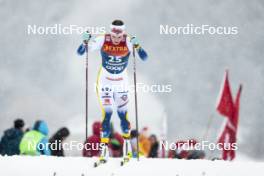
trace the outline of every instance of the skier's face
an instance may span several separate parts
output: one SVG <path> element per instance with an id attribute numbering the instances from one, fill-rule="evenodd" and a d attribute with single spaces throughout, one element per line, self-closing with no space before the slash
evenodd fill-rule
<path id="1" fill-rule="evenodd" d="M 118 45 L 123 39 L 124 36 L 122 35 L 118 35 L 112 34 L 111 36 L 111 40 L 114 45 Z"/>

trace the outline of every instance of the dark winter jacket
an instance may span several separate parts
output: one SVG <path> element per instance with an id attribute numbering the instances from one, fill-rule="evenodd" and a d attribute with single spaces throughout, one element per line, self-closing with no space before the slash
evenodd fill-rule
<path id="1" fill-rule="evenodd" d="M 148 157 L 153 158 L 157 158 L 158 156 L 159 143 L 157 142 L 156 142 L 153 144 L 152 145 L 150 149 L 150 151 Z"/>
<path id="2" fill-rule="evenodd" d="M 53 135 L 53 136 L 49 141 L 50 143 L 51 155 L 56 156 L 65 156 L 64 153 L 63 146 L 62 148 L 62 143 L 65 138 L 69 136 L 70 132 L 69 132 L 68 128 L 64 127 L 60 129 Z M 51 147 L 56 146 L 53 148 Z"/>
<path id="3" fill-rule="evenodd" d="M 20 153 L 19 148 L 19 144 L 23 136 L 23 132 L 20 130 L 16 128 L 12 128 L 5 131 L 0 143 L 0 154 L 3 155 L 18 155 Z"/>

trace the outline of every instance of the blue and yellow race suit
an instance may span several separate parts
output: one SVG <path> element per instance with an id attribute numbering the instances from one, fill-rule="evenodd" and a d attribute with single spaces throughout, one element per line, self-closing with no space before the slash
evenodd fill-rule
<path id="1" fill-rule="evenodd" d="M 111 130 L 110 120 L 113 112 L 113 107 L 116 106 L 117 112 L 121 122 L 121 128 L 123 133 L 123 137 L 128 138 L 130 137 L 130 123 L 128 119 L 128 84 L 127 67 L 130 55 L 133 50 L 133 46 L 130 41 L 130 37 L 124 34 L 122 41 L 117 45 L 112 43 L 110 34 L 104 34 L 106 35 L 99 36 L 92 40 L 88 45 L 88 51 L 100 50 L 102 59 L 102 64 L 98 74 L 97 81 L 97 92 L 102 110 L 102 114 L 103 118 L 102 123 L 102 131 L 101 142 L 108 143 Z M 139 56 L 142 60 L 146 60 L 147 56 L 146 52 L 141 47 L 137 47 L 136 50 Z M 81 44 L 78 49 L 78 54 L 82 55 L 85 52 L 85 48 L 84 44 Z"/>

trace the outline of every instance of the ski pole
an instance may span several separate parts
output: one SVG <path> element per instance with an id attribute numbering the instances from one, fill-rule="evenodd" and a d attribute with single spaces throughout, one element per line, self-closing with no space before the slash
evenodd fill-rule
<path id="1" fill-rule="evenodd" d="M 137 135 L 136 141 L 137 143 L 137 159 L 139 162 L 139 135 L 138 120 L 138 114 L 137 99 L 137 89 L 136 85 L 137 87 L 136 72 L 136 61 L 135 48 L 133 45 L 133 63 L 134 79 L 134 88 L 135 104 L 135 110 L 136 130 L 138 134 Z"/>
<path id="2" fill-rule="evenodd" d="M 86 93 L 85 97 L 86 95 L 85 103 L 86 101 L 85 106 L 85 125 L 86 123 L 85 130 L 85 138 L 86 136 L 85 140 L 87 140 L 88 136 L 88 43 L 89 42 L 85 43 L 86 59 L 85 65 L 86 69 L 86 90 L 84 91 L 86 91 L 85 95 Z"/>

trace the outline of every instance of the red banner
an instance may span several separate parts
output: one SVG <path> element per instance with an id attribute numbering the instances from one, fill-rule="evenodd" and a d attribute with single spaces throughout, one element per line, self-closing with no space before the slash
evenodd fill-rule
<path id="1" fill-rule="evenodd" d="M 235 104 L 233 101 L 228 76 L 228 72 L 226 71 L 224 79 L 224 83 L 221 91 L 220 98 L 218 102 L 217 109 L 220 114 L 228 118 L 227 119 L 227 120 L 223 131 L 218 140 L 218 143 L 220 143 L 223 145 L 222 150 L 223 148 L 222 158 L 225 160 L 232 160 L 235 158 L 236 140 L 237 131 L 239 116 L 239 111 L 240 97 L 242 89 L 242 85 L 240 85 L 235 101 Z"/>

